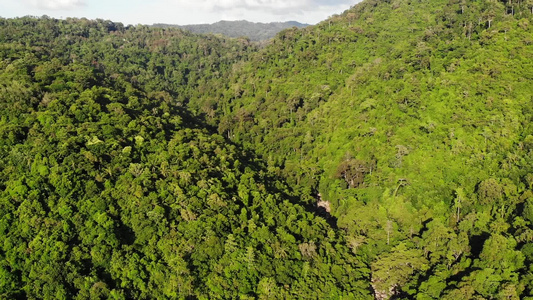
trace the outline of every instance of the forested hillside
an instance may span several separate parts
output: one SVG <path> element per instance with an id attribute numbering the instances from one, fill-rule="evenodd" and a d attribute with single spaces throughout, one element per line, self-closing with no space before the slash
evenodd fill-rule
<path id="1" fill-rule="evenodd" d="M 365 298 L 468 299 L 533 299 L 533 3 L 529 1 L 449 0 L 421 1 L 394 0 L 390 1 L 367 0 L 313 27 L 286 29 L 261 50 L 246 40 L 194 34 L 174 28 L 126 27 L 106 20 L 0 19 L 0 294 L 3 298 L 110 298 L 361 299 Z"/>
<path id="2" fill-rule="evenodd" d="M 86 299 L 90 298 L 133 299 L 195 298 L 214 299 L 257 297 L 267 299 L 289 297 L 369 297 L 371 292 L 367 265 L 351 253 L 339 231 L 298 203 L 300 196 L 280 178 L 270 172 L 257 157 L 209 130 L 201 120 L 190 116 L 183 104 L 196 94 L 208 91 L 208 82 L 217 83 L 232 63 L 246 56 L 247 44 L 218 38 L 193 36 L 180 30 L 166 30 L 143 27 L 124 28 L 119 24 L 104 21 L 35 19 L 24 18 L 13 20 L 1 20 L 0 139 L 0 298 Z"/>
<path id="3" fill-rule="evenodd" d="M 153 27 L 168 28 L 176 27 L 177 28 L 181 28 L 197 34 L 221 34 L 230 37 L 238 38 L 241 37 L 247 37 L 252 41 L 264 41 L 272 38 L 279 32 L 285 29 L 295 27 L 302 28 L 310 25 L 293 21 L 287 22 L 257 23 L 246 21 L 221 21 L 211 24 L 180 25 L 160 24 L 154 24 Z"/>
<path id="4" fill-rule="evenodd" d="M 304 193 L 317 195 L 329 203 L 354 252 L 366 256 L 372 270 L 372 284 L 379 298 L 386 298 L 393 295 L 426 298 L 514 298 L 532 296 L 531 252 L 533 239 L 531 208 L 533 204 L 533 53 L 532 2 L 470 1 L 439 0 L 435 1 L 365 1 L 340 15 L 303 30 L 286 30 L 279 34 L 270 46 L 252 55 L 250 61 L 240 64 L 234 71 L 223 98 L 218 98 L 216 117 L 206 119 L 232 140 L 254 150 L 266 160 L 270 169 L 285 177 Z M 190 108 L 201 115 L 206 105 L 191 103 Z"/>

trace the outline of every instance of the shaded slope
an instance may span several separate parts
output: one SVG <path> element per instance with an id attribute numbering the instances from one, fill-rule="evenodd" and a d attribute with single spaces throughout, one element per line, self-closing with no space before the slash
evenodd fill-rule
<path id="1" fill-rule="evenodd" d="M 0 135 L 0 295 L 5 298 L 113 298 L 117 299 L 178 298 L 198 298 L 369 297 L 368 267 L 350 251 L 339 232 L 294 201 L 297 195 L 285 182 L 269 172 L 260 160 L 208 130 L 202 121 L 190 116 L 183 104 L 211 82 L 216 83 L 237 56 L 245 53 L 246 45 L 214 38 L 193 36 L 178 30 L 151 29 L 144 27 L 122 28 L 120 24 L 102 21 L 34 19 L 24 18 L 13 20 L 1 20 Z"/>

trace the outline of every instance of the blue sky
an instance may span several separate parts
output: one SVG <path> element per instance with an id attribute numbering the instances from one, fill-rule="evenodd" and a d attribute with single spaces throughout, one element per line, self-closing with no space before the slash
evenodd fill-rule
<path id="1" fill-rule="evenodd" d="M 190 24 L 211 23 L 221 20 L 247 20 L 257 22 L 267 22 L 295 20 L 300 22 L 313 24 L 325 19 L 329 16 L 340 13 L 360 1 L 358 0 L 233 0 L 139 0 L 0 0 L 0 16 L 6 18 L 16 17 L 28 15 L 39 16 L 46 15 L 57 18 L 76 17 L 85 17 L 91 19 L 102 18 L 126 24 L 143 24 L 164 23 L 185 25 Z"/>

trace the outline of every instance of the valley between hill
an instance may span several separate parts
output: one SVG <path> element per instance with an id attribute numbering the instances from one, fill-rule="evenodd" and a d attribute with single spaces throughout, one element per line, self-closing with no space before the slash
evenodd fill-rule
<path id="1" fill-rule="evenodd" d="M 176 28 L 129 26 L 103 20 L 34 18 L 0 19 L 0 297 L 8 299 L 176 299 L 533 299 L 533 3 L 529 1 L 437 1 L 367 0 L 312 27 L 284 29 L 263 48 L 249 41 L 212 35 L 198 35 Z"/>

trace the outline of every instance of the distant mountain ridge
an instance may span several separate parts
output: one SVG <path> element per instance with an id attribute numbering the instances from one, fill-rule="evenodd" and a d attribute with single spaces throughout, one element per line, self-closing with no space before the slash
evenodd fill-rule
<path id="1" fill-rule="evenodd" d="M 221 21 L 211 24 L 176 25 L 166 24 L 154 24 L 151 26 L 164 28 L 175 27 L 185 29 L 194 33 L 203 34 L 213 33 L 214 34 L 222 34 L 231 37 L 240 37 L 244 36 L 248 37 L 253 41 L 260 41 L 267 40 L 274 37 L 279 32 L 285 29 L 294 27 L 303 28 L 309 26 L 309 24 L 300 23 L 296 21 L 263 23 L 256 23 L 243 20 L 238 21 Z"/>

